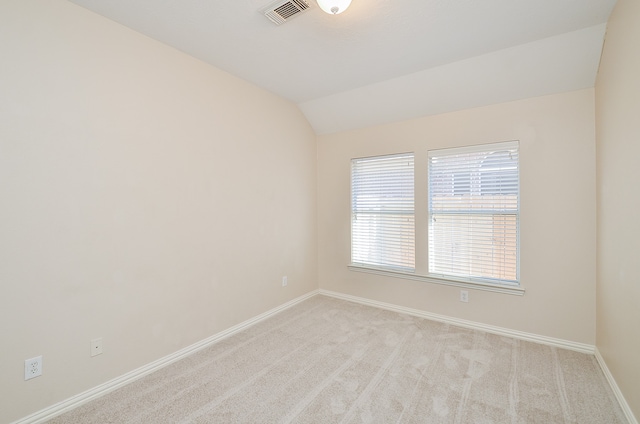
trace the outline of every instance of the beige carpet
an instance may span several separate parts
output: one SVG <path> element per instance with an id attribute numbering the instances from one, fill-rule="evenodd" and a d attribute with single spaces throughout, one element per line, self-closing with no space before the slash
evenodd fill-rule
<path id="1" fill-rule="evenodd" d="M 54 419 L 50 423 L 444 423 L 594 423 L 613 424 L 626 422 L 593 356 L 462 328 L 321 296 L 316 296 L 269 319 L 108 395 Z"/>

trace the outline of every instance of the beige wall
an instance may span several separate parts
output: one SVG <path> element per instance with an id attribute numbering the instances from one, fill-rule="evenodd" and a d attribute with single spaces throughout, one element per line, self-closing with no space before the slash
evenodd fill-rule
<path id="1" fill-rule="evenodd" d="M 0 422 L 12 421 L 144 365 L 317 288 L 316 274 L 316 138 L 297 106 L 177 51 L 62 0 L 3 0 L 0 4 L 0 354 Z M 37 355 L 44 356 L 44 375 L 28 382 L 23 379 L 24 360 Z M 104 354 L 90 359 L 89 340 L 103 336 Z M 288 276 L 289 287 L 280 287 L 283 274 Z"/>
<path id="2" fill-rule="evenodd" d="M 381 126 L 318 137 L 318 191 L 319 283 L 321 288 L 467 320 L 588 344 L 595 344 L 595 156 L 594 91 L 590 89 L 536 98 L 423 118 Z M 520 140 L 521 174 L 521 284 L 527 289 L 523 297 L 475 290 L 469 290 L 470 303 L 459 302 L 459 288 L 355 272 L 346 269 L 350 258 L 350 158 L 413 151 L 416 156 L 416 255 L 418 273 L 426 273 L 427 226 L 426 217 L 426 184 L 427 150 L 432 149 L 502 141 Z"/>
<path id="3" fill-rule="evenodd" d="M 640 417 L 640 275 L 638 271 L 640 252 L 640 187 L 640 81 L 640 2 L 636 0 L 619 0 L 608 23 L 606 39 L 596 87 L 598 225 L 597 230 L 598 243 L 597 248 L 597 347 L 636 417 Z"/>

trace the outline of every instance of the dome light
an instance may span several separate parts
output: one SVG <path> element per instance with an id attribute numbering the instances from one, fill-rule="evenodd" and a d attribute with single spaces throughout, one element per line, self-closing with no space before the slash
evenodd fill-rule
<path id="1" fill-rule="evenodd" d="M 345 11 L 349 6 L 352 0 L 317 0 L 319 7 L 325 12 L 329 14 L 339 14 Z"/>

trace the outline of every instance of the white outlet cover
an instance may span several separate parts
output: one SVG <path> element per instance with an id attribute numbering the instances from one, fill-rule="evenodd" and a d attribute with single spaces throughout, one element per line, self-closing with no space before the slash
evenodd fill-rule
<path id="1" fill-rule="evenodd" d="M 102 338 L 95 338 L 97 339 L 92 339 L 90 343 L 91 347 L 90 353 L 92 357 L 103 353 L 103 351 Z"/>
<path id="2" fill-rule="evenodd" d="M 42 375 L 42 364 L 43 360 L 41 355 L 40 356 L 25 360 L 25 381 L 36 377 Z"/>
<path id="3" fill-rule="evenodd" d="M 468 293 L 469 292 L 465 290 L 461 290 L 460 293 L 460 301 L 463 302 L 468 302 L 469 300 Z"/>
<path id="4" fill-rule="evenodd" d="M 282 279 L 282 285 L 283 287 L 287 286 L 288 282 L 287 276 L 284 276 Z"/>

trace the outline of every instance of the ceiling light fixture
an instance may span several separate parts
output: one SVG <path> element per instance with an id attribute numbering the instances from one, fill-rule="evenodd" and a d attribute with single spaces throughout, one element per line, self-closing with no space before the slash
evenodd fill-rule
<path id="1" fill-rule="evenodd" d="M 345 11 L 349 6 L 352 0 L 317 0 L 319 7 L 325 12 L 329 14 L 339 14 Z"/>

